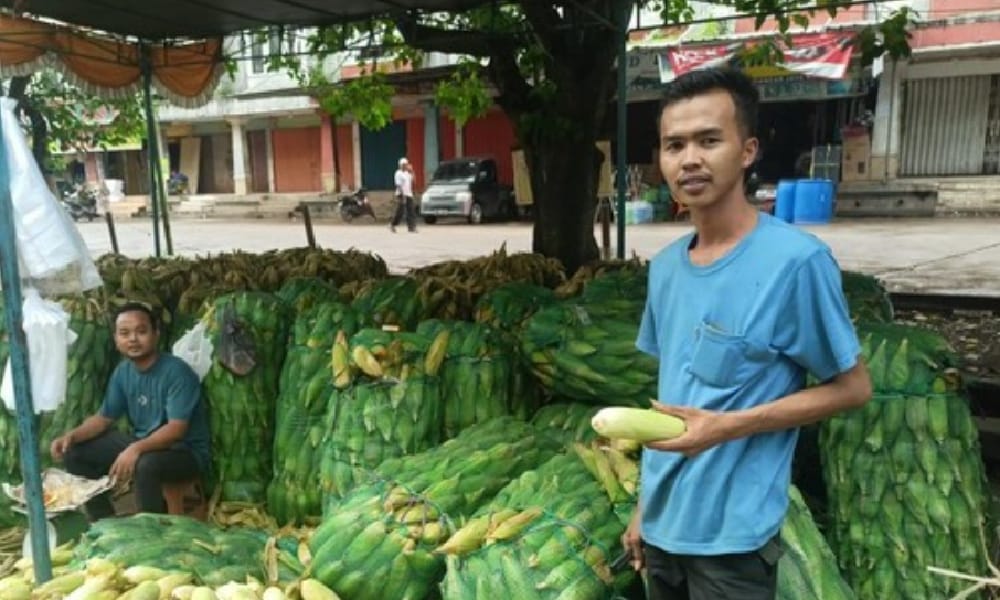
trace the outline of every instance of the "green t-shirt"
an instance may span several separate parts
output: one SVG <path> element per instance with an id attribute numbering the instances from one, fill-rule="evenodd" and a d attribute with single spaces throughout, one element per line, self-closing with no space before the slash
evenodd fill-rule
<path id="1" fill-rule="evenodd" d="M 134 430 L 134 435 L 140 439 L 146 438 L 170 420 L 188 421 L 188 429 L 181 443 L 193 452 L 203 473 L 209 473 L 211 464 L 211 447 L 207 408 L 202 398 L 200 381 L 190 366 L 181 359 L 169 354 L 162 354 L 146 372 L 139 371 L 131 360 L 124 360 L 116 368 L 111 377 L 100 413 L 104 417 L 114 420 L 126 415 Z"/>

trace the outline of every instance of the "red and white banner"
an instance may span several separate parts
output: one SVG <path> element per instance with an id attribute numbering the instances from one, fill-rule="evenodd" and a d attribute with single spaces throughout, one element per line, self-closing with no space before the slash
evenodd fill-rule
<path id="1" fill-rule="evenodd" d="M 851 59 L 853 48 L 853 38 L 851 34 L 835 33 L 793 35 L 791 47 L 782 42 L 777 43 L 783 52 L 784 62 L 769 69 L 773 76 L 775 67 L 785 72 L 826 79 L 841 79 L 845 77 Z M 730 65 L 739 67 L 739 56 L 749 42 L 739 42 L 705 46 L 683 47 L 671 49 L 666 53 L 674 76 L 678 76 L 693 70 Z M 756 67 L 751 67 L 748 71 L 756 70 Z"/>

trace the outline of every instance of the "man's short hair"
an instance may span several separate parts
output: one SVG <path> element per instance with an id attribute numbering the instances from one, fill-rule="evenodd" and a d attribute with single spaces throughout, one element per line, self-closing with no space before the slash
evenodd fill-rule
<path id="1" fill-rule="evenodd" d="M 657 124 L 659 124 L 665 109 L 676 103 L 715 91 L 726 91 L 732 99 L 735 107 L 737 123 L 745 138 L 753 137 L 756 129 L 758 113 L 759 93 L 751 78 L 741 71 L 728 67 L 693 70 L 678 77 L 668 84 L 661 101 Z"/>
<path id="2" fill-rule="evenodd" d="M 113 314 L 112 324 L 116 323 L 119 316 L 125 313 L 132 312 L 139 312 L 143 313 L 147 316 L 154 331 L 159 331 L 159 324 L 153 310 L 148 304 L 136 301 L 129 301 L 116 309 Z"/>
<path id="3" fill-rule="evenodd" d="M 399 159 L 398 165 L 401 167 L 409 163 L 408 159 L 404 157 Z"/>

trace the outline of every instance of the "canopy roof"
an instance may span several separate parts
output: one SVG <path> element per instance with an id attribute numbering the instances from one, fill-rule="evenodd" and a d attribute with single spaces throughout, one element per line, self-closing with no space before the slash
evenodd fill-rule
<path id="1" fill-rule="evenodd" d="M 238 31 L 273 25 L 313 26 L 334 24 L 395 12 L 415 10 L 454 11 L 487 4 L 487 0 L 155 0 L 0 0 L 0 8 L 22 12 L 27 16 L 44 17 L 117 34 L 132 35 L 149 40 L 216 37 Z"/>

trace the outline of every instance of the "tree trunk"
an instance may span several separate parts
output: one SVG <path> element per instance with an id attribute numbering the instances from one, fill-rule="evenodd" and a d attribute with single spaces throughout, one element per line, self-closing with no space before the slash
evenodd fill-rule
<path id="1" fill-rule="evenodd" d="M 525 145 L 526 161 L 530 170 L 534 207 L 533 251 L 560 260 L 570 275 L 581 266 L 600 257 L 594 233 L 598 169 L 593 167 L 597 154 L 595 146 L 596 136 L 588 141 L 570 142 L 564 139 Z"/>

